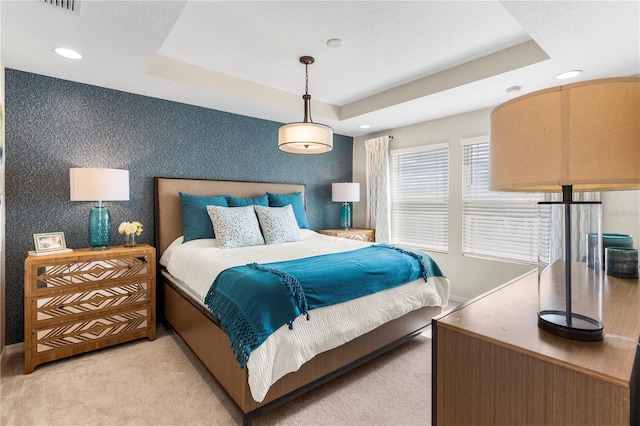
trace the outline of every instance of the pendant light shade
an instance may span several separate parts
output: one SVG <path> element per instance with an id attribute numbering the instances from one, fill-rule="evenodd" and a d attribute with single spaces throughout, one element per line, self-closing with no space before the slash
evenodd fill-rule
<path id="1" fill-rule="evenodd" d="M 278 145 L 280 150 L 291 153 L 300 154 L 319 154 L 331 151 L 333 147 L 333 132 L 331 128 L 325 125 L 308 122 L 298 122 L 284 125 L 279 128 L 279 140 Z"/>
<path id="2" fill-rule="evenodd" d="M 308 65 L 314 63 L 314 58 L 309 56 L 302 56 L 299 61 L 305 65 L 305 74 L 306 78 L 305 93 L 302 97 L 304 102 L 304 121 L 284 125 L 279 128 L 278 143 L 279 149 L 286 152 L 297 154 L 321 154 L 331 151 L 333 147 L 333 131 L 331 127 L 321 124 L 313 123 L 311 116 L 311 107 L 310 105 L 311 97 L 308 93 Z"/>

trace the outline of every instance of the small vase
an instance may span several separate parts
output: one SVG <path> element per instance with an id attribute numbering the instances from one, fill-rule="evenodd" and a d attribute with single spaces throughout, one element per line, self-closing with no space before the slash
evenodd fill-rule
<path id="1" fill-rule="evenodd" d="M 135 247 L 136 245 L 135 234 L 130 234 L 126 235 L 126 243 L 123 245 L 126 247 Z"/>

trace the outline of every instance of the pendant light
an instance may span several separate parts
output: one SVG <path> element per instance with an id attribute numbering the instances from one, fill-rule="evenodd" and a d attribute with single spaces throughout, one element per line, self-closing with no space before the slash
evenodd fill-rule
<path id="1" fill-rule="evenodd" d="M 284 125 L 279 128 L 278 143 L 279 149 L 286 152 L 297 154 L 321 154 L 331 151 L 333 147 L 333 131 L 331 127 L 325 125 L 314 123 L 311 118 L 311 107 L 310 105 L 311 97 L 308 93 L 308 65 L 314 64 L 314 58 L 310 56 L 302 56 L 299 60 L 305 67 L 305 93 L 302 97 L 304 101 L 304 118 L 303 122 L 297 122 Z"/>

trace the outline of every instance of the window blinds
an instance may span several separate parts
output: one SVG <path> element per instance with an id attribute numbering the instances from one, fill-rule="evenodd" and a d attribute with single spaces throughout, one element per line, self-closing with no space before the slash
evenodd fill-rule
<path id="1" fill-rule="evenodd" d="M 543 193 L 494 192 L 489 190 L 489 142 L 463 143 L 463 242 L 462 253 L 509 259 L 528 262 L 537 262 L 538 242 L 538 201 L 543 201 Z"/>
<path id="2" fill-rule="evenodd" d="M 397 244 L 403 244 L 441 251 L 448 251 L 448 245 L 449 150 L 447 144 L 439 144 L 417 149 L 391 150 L 392 167 L 392 241 Z"/>

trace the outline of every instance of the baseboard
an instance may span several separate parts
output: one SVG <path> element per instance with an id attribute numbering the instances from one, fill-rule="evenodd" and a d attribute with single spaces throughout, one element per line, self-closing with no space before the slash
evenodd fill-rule
<path id="1" fill-rule="evenodd" d="M 20 343 L 8 345 L 4 347 L 3 351 L 0 354 L 0 368 L 5 368 L 5 363 L 12 355 L 17 354 L 24 353 L 24 342 L 20 342 Z"/>
<path id="2" fill-rule="evenodd" d="M 470 299 L 462 297 L 451 294 L 449 296 L 449 301 L 457 304 L 461 304 L 465 303 Z"/>

